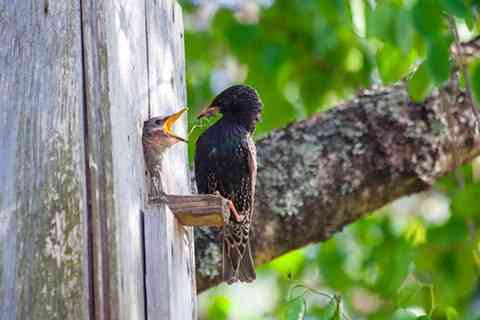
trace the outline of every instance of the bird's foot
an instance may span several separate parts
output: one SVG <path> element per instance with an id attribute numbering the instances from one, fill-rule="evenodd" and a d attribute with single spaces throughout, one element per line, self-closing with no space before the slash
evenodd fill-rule
<path id="1" fill-rule="evenodd" d="M 227 203 L 229 207 L 230 214 L 233 216 L 237 223 L 241 223 L 244 219 L 244 217 L 239 214 L 234 205 L 232 201 L 227 199 Z M 218 196 L 222 196 L 221 195 L 219 191 L 215 191 L 214 194 Z"/>
<path id="2" fill-rule="evenodd" d="M 244 218 L 244 217 L 239 214 L 234 205 L 232 201 L 230 200 L 226 200 L 228 201 L 228 205 L 230 210 L 230 212 L 233 216 L 237 223 L 239 223 L 243 222 Z"/>

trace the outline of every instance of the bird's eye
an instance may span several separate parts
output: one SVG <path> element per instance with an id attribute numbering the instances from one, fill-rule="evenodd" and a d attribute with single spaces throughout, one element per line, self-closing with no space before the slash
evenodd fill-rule
<path id="1" fill-rule="evenodd" d="M 155 124 L 160 125 L 162 125 L 162 121 L 163 120 L 159 119 L 155 121 Z"/>

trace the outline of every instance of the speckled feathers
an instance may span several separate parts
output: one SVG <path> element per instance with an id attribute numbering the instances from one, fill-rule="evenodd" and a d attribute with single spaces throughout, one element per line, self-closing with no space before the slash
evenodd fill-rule
<path id="1" fill-rule="evenodd" d="M 243 222 L 237 222 L 232 218 L 222 231 L 223 239 L 223 276 L 225 281 L 229 283 L 237 281 L 253 281 L 255 277 L 255 270 L 249 242 L 250 224 L 253 217 L 253 211 L 256 176 L 256 151 L 252 137 L 252 133 L 258 120 L 262 105 L 256 91 L 252 88 L 240 85 L 231 87 L 222 92 L 213 100 L 212 105 L 218 106 L 223 116 L 219 121 L 205 131 L 197 141 L 195 161 L 197 189 L 201 193 L 213 193 L 218 192 L 224 197 L 232 201 L 239 214 L 243 217 Z"/>

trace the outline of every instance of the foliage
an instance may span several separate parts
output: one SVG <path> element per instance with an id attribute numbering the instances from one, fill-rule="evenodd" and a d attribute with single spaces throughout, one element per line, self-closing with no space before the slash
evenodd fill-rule
<path id="1" fill-rule="evenodd" d="M 183 1 L 186 28 L 187 88 L 192 120 L 199 107 L 208 103 L 215 93 L 232 82 L 245 82 L 257 88 L 266 106 L 256 135 L 261 135 L 290 122 L 308 117 L 352 96 L 359 90 L 375 84 L 390 84 L 406 78 L 410 95 L 416 101 L 423 101 L 435 87 L 441 87 L 451 76 L 454 64 L 449 50 L 454 39 L 447 17 L 453 17 L 463 33 L 470 37 L 478 35 L 480 25 L 478 0 L 293 0 L 257 1 L 216 1 L 221 4 L 203 29 L 199 18 L 208 1 Z M 385 209 L 355 223 L 329 241 L 292 252 L 258 269 L 260 277 L 274 277 L 272 290 L 279 291 L 277 307 L 257 317 L 287 319 L 339 319 L 344 316 L 359 319 L 480 319 L 478 307 L 478 274 L 480 266 L 480 245 L 476 226 L 480 223 L 480 183 L 473 181 L 471 165 L 466 165 L 455 174 L 440 179 L 434 188 L 435 194 L 451 204 L 443 219 L 431 219 L 431 207 L 421 206 L 413 210 Z M 233 303 L 221 287 L 207 302 L 208 319 L 228 319 Z M 468 67 L 474 98 L 480 103 L 480 60 Z M 246 18 L 242 8 L 247 3 L 258 3 L 259 11 Z M 290 291 L 299 284 L 308 289 L 301 296 Z M 194 142 L 202 130 L 195 129 L 189 139 Z M 318 291 L 334 298 L 318 299 Z"/>

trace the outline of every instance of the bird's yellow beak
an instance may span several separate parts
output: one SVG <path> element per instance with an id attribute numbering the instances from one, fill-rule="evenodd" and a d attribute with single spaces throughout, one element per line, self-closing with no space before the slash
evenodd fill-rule
<path id="1" fill-rule="evenodd" d="M 207 106 L 197 115 L 197 119 L 200 119 L 204 117 L 209 117 L 219 112 L 220 111 L 220 107 L 216 106 Z"/>
<path id="2" fill-rule="evenodd" d="M 179 111 L 167 117 L 163 125 L 163 129 L 166 134 L 181 141 L 188 143 L 188 141 L 184 138 L 177 136 L 174 132 L 173 134 L 172 128 L 173 124 L 177 121 L 184 112 L 188 110 L 187 108 L 184 108 Z"/>

